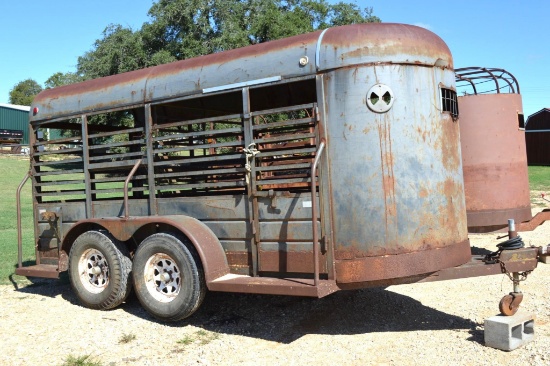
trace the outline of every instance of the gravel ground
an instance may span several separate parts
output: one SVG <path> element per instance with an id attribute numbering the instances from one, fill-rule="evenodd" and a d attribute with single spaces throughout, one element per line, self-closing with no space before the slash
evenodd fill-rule
<path id="1" fill-rule="evenodd" d="M 550 365 L 550 264 L 540 264 L 522 286 L 525 297 L 520 310 L 535 314 L 535 341 L 511 352 L 506 352 L 483 346 L 483 320 L 497 314 L 500 298 L 512 290 L 512 284 L 504 275 L 353 291 L 342 291 L 321 299 L 217 293 L 209 293 L 200 309 L 190 318 L 174 324 L 158 323 L 143 310 L 133 295 L 119 308 L 109 311 L 95 311 L 80 307 L 67 281 L 40 280 L 28 285 L 14 282 L 14 286 L 0 286 L 0 365 L 62 365 L 69 355 L 77 357 L 88 355 L 102 365 L 300 365 L 367 364 L 392 365 Z M 521 234 L 527 245 L 547 245 L 550 241 L 550 221 L 535 231 Z M 470 235 L 472 246 L 494 250 L 496 234 Z"/>

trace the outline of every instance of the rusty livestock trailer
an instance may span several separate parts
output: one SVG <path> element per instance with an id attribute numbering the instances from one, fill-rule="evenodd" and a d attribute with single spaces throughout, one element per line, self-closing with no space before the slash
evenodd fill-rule
<path id="1" fill-rule="evenodd" d="M 121 304 L 133 287 L 142 305 L 157 318 L 174 321 L 191 315 L 202 302 L 205 290 L 322 297 L 338 290 L 501 273 L 504 261 L 508 272 L 531 271 L 545 248 L 506 249 L 487 262 L 471 254 L 468 238 L 458 120 L 458 108 L 452 57 L 447 45 L 434 33 L 419 27 L 397 24 L 365 24 L 344 26 L 43 91 L 35 98 L 30 112 L 31 146 L 31 169 L 26 179 L 31 176 L 34 202 L 36 265 L 22 266 L 20 234 L 18 275 L 58 278 L 59 272 L 68 271 L 71 285 L 83 305 L 104 310 Z M 61 138 L 46 141 L 37 138 L 39 130 L 48 128 Z"/>

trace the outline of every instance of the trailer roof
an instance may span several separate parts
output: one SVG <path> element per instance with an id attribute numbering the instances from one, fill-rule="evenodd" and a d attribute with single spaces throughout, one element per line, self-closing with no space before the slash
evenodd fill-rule
<path id="1" fill-rule="evenodd" d="M 194 94 L 201 94 L 213 88 L 223 87 L 227 89 L 241 87 L 243 83 L 259 83 L 311 75 L 339 68 L 362 64 L 390 63 L 399 64 L 413 64 L 453 68 L 452 57 L 447 46 L 441 38 L 426 29 L 410 25 L 383 23 L 370 23 L 338 27 L 208 55 L 92 80 L 43 91 L 34 100 L 31 121 L 36 121 L 118 108 L 122 108 Z M 304 66 L 299 61 L 307 60 Z"/>

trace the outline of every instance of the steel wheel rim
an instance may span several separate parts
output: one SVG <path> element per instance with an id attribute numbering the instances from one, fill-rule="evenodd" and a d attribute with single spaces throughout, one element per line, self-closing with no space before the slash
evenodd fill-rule
<path id="1" fill-rule="evenodd" d="M 109 283 L 109 268 L 107 260 L 101 251 L 94 249 L 87 249 L 80 257 L 78 264 L 78 271 L 81 282 L 85 289 L 92 293 L 100 293 L 106 289 Z"/>
<path id="2" fill-rule="evenodd" d="M 173 301 L 177 296 L 181 289 L 181 282 L 182 278 L 180 270 L 176 263 L 169 255 L 162 253 L 156 253 L 147 260 L 144 271 L 144 278 L 147 290 L 155 300 L 165 303 Z"/>

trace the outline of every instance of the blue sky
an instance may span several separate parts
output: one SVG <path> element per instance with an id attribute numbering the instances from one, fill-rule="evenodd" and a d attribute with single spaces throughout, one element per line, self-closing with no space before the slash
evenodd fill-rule
<path id="1" fill-rule="evenodd" d="M 401 0 L 362 0 L 356 2 L 361 7 L 372 6 L 375 14 L 384 21 L 419 25 L 429 29 L 440 36 L 448 45 L 454 57 L 455 67 L 477 66 L 502 68 L 508 70 L 518 79 L 523 97 L 524 112 L 526 116 L 550 105 L 550 22 L 549 18 L 550 2 L 546 0 L 459 1 L 455 2 L 428 0 L 419 1 Z M 0 6 L 0 103 L 7 103 L 9 90 L 20 81 L 31 78 L 43 84 L 47 78 L 56 72 L 74 71 L 78 56 L 91 49 L 94 42 L 108 24 L 113 23 L 137 29 L 148 20 L 147 13 L 152 4 L 153 0 L 99 0 L 83 2 L 71 0 L 19 0 L 15 1 L 3 1 Z"/>

